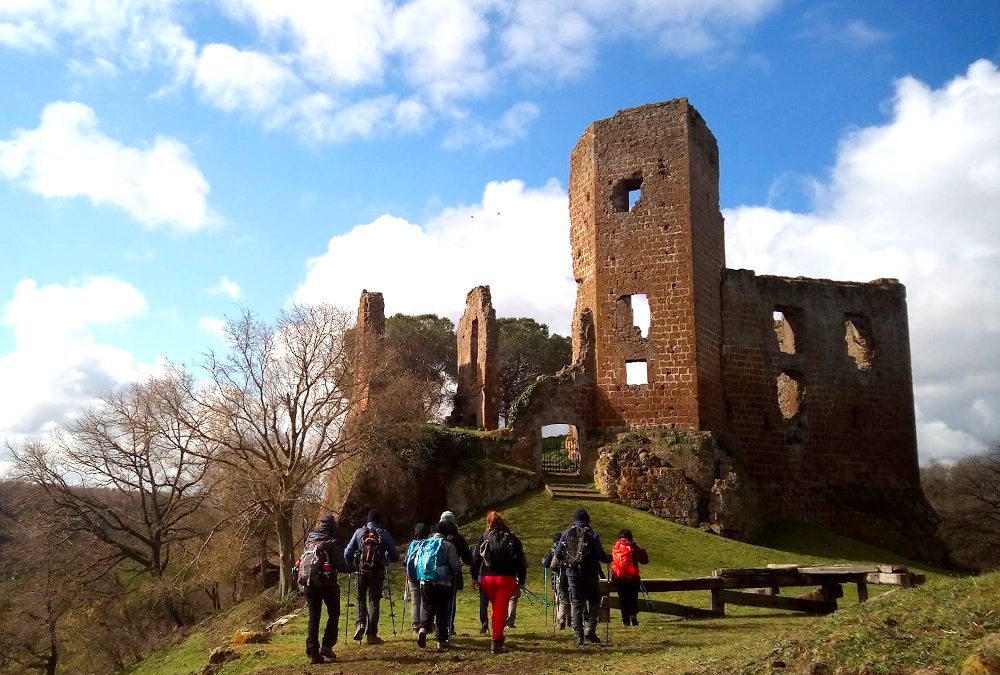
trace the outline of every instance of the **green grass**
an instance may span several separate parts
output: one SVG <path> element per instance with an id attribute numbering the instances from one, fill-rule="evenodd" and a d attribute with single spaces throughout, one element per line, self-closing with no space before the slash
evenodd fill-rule
<path id="1" fill-rule="evenodd" d="M 882 587 L 870 587 L 873 600 L 857 608 L 854 587 L 845 587 L 844 610 L 823 619 L 774 610 L 727 606 L 727 618 L 704 620 L 684 620 L 667 616 L 640 614 L 640 628 L 623 629 L 614 610 L 609 633 L 600 625 L 600 637 L 611 636 L 607 643 L 580 650 L 572 646 L 570 631 L 553 633 L 540 605 L 522 597 L 516 629 L 508 632 L 509 653 L 495 658 L 488 655 L 488 640 L 478 636 L 478 594 L 470 588 L 459 594 L 455 648 L 444 654 L 418 650 L 396 603 L 397 638 L 393 638 L 388 603 L 384 601 L 380 631 L 387 643 L 379 647 L 359 646 L 345 637 L 342 617 L 337 665 L 307 666 L 304 655 L 304 615 L 279 630 L 269 644 L 240 646 L 242 658 L 225 666 L 221 673 L 317 673 L 520 672 L 713 673 L 764 672 L 776 645 L 792 650 L 788 659 L 815 647 L 789 641 L 797 635 L 838 635 L 846 659 L 860 663 L 865 653 L 878 652 L 880 643 L 848 638 L 849 629 L 871 613 L 890 610 L 899 601 L 936 605 L 932 593 L 951 592 L 959 599 L 954 606 L 939 603 L 958 612 L 964 580 L 949 579 L 923 567 L 933 582 L 919 589 L 901 591 L 877 598 Z M 628 527 L 650 554 L 651 563 L 643 568 L 645 578 L 703 576 L 717 568 L 763 566 L 769 563 L 805 563 L 838 560 L 908 563 L 897 556 L 806 526 L 785 526 L 772 533 L 767 547 L 749 545 L 670 523 L 620 505 L 591 501 L 585 505 L 608 550 L 621 527 Z M 540 492 L 513 499 L 501 508 L 525 546 L 529 563 L 528 590 L 543 595 L 541 560 L 550 545 L 553 533 L 568 527 L 578 503 L 548 499 Z M 209 649 L 222 643 L 242 625 L 252 623 L 253 612 L 236 607 L 174 647 L 153 655 L 132 671 L 136 675 L 196 674 L 207 660 Z M 666 599 L 707 608 L 708 592 L 672 594 Z M 965 636 L 948 650 L 928 651 L 929 657 L 957 654 L 972 644 Z M 462 525 L 464 534 L 473 542 L 483 528 L 482 519 Z M 401 590 L 402 571 L 398 566 L 391 573 L 396 597 Z"/>

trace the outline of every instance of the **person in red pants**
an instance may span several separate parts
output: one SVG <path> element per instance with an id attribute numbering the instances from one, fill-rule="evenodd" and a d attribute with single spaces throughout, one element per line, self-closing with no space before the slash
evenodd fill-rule
<path id="1" fill-rule="evenodd" d="M 522 543 L 510 530 L 506 521 L 500 512 L 491 511 L 487 514 L 486 529 L 474 552 L 472 575 L 483 592 L 489 600 L 492 610 L 491 653 L 496 654 L 504 651 L 504 630 L 507 619 L 508 604 L 526 579 L 526 566 Z"/>

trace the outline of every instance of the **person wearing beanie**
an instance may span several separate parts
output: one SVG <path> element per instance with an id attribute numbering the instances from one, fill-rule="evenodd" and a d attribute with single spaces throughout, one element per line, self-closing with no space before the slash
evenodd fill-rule
<path id="1" fill-rule="evenodd" d="M 563 532 L 557 545 L 555 555 L 567 577 L 573 630 L 576 644 L 581 647 L 586 639 L 593 643 L 601 642 L 596 632 L 600 600 L 599 583 L 602 563 L 610 563 L 613 559 L 602 547 L 599 535 L 591 528 L 589 512 L 581 507 L 575 511 L 573 524 Z M 584 618 L 586 612 L 587 619 L 584 627 Z"/>
<path id="2" fill-rule="evenodd" d="M 473 554 L 465 538 L 459 531 L 454 513 L 446 509 L 441 515 L 439 521 L 439 526 L 444 528 L 444 539 L 454 547 L 461 562 L 471 567 L 473 560 Z M 450 606 L 450 612 L 447 638 L 455 634 L 455 617 L 457 605 L 457 593 L 464 589 L 464 575 L 460 568 L 451 586 L 452 596 Z"/>
<path id="3" fill-rule="evenodd" d="M 340 591 L 336 572 L 349 572 L 350 568 L 344 557 L 344 548 L 335 540 L 336 518 L 331 513 L 321 517 L 306 539 L 305 549 L 299 562 L 311 552 L 314 563 L 321 566 L 319 574 L 306 575 L 297 564 L 296 578 L 305 597 L 308 610 L 308 618 L 306 636 L 306 654 L 312 664 L 324 663 L 325 659 L 335 659 L 334 647 L 337 642 L 340 611 Z M 321 643 L 319 639 L 319 626 L 324 603 L 327 610 L 327 620 Z M 323 571 L 323 562 L 328 565 L 330 571 Z"/>
<path id="4" fill-rule="evenodd" d="M 421 624 L 421 609 L 423 597 L 418 579 L 409 573 L 411 561 L 415 558 L 421 541 L 425 540 L 429 535 L 429 529 L 425 523 L 417 523 L 414 528 L 413 540 L 409 544 L 404 560 L 407 571 L 407 582 L 406 591 L 411 604 L 411 625 L 414 635 L 418 634 Z"/>
<path id="5" fill-rule="evenodd" d="M 379 644 L 383 641 L 378 635 L 379 610 L 383 587 L 386 576 L 386 561 L 397 562 L 400 557 L 394 542 L 388 531 L 381 527 L 381 516 L 377 510 L 373 509 L 368 513 L 367 524 L 355 531 L 344 553 L 349 564 L 353 564 L 356 574 L 357 601 L 356 612 L 356 628 L 353 639 L 360 642 L 365 636 L 368 644 Z"/>

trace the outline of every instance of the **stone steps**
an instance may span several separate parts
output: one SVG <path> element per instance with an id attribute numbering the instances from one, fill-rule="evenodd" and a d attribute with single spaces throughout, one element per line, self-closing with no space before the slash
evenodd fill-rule
<path id="1" fill-rule="evenodd" d="M 590 483 L 584 483 L 583 481 L 573 482 L 552 482 L 547 480 L 545 487 L 546 492 L 551 499 L 562 499 L 578 501 L 607 501 L 607 498 L 593 487 Z"/>

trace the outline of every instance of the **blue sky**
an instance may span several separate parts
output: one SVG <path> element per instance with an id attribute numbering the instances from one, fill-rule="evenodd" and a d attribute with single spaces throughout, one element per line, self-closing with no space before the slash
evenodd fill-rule
<path id="1" fill-rule="evenodd" d="M 701 112 L 719 140 L 728 265 L 767 273 L 858 280 L 897 276 L 908 288 L 921 461 L 977 453 L 1000 438 L 1000 134 L 1000 4 L 983 2 L 809 3 L 772 0 L 366 0 L 317 2 L 252 0 L 0 0 L 0 342 L 0 435 L 14 442 L 55 429 L 108 387 L 155 372 L 165 359 L 193 364 L 203 350 L 220 348 L 219 323 L 243 304 L 270 318 L 291 301 L 326 301 L 353 308 L 363 287 L 384 292 L 387 312 L 435 312 L 456 318 L 469 287 L 489 283 L 501 316 L 531 315 L 564 333 L 575 297 L 570 273 L 566 197 L 569 152 L 587 125 L 625 107 L 686 95 Z"/>

